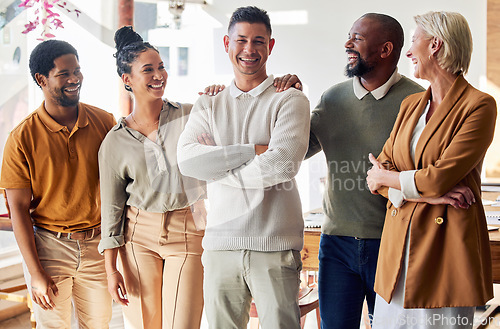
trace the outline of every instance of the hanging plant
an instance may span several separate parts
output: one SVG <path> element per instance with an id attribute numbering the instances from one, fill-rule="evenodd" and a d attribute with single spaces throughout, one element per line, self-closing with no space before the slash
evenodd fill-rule
<path id="1" fill-rule="evenodd" d="M 21 33 L 26 34 L 35 30 L 40 24 L 42 28 L 41 37 L 36 39 L 43 41 L 49 38 L 54 38 L 55 36 L 52 32 L 53 29 L 64 28 L 63 23 L 60 19 L 60 15 L 53 11 L 55 5 L 68 12 L 75 12 L 78 18 L 81 11 L 77 9 L 70 10 L 66 6 L 68 2 L 57 0 L 23 0 L 18 6 L 27 9 L 38 5 L 38 8 L 34 11 L 35 19 L 25 24 L 25 30 Z"/>

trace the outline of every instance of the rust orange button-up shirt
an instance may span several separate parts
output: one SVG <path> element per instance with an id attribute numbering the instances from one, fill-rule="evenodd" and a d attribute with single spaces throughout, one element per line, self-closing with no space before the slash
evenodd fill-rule
<path id="1" fill-rule="evenodd" d="M 79 104 L 77 121 L 71 133 L 66 127 L 59 124 L 48 114 L 43 103 L 40 107 L 21 122 L 10 134 L 5 145 L 0 182 L 2 188 L 31 188 L 33 196 L 31 204 L 31 215 L 35 225 L 57 232 L 74 232 L 100 226 L 100 204 L 98 162 L 98 151 L 102 140 L 115 123 L 113 115 L 98 108 L 83 103 Z"/>

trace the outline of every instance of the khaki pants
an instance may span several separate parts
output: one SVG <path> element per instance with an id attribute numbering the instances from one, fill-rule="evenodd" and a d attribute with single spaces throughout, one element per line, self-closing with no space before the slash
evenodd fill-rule
<path id="1" fill-rule="evenodd" d="M 290 250 L 275 252 L 262 252 L 246 250 L 226 251 L 209 251 L 205 250 L 202 258 L 205 269 L 204 290 L 207 320 L 211 329 L 243 329 L 247 327 L 252 296 L 255 302 L 262 329 L 300 329 L 300 312 L 298 304 L 298 296 L 300 280 L 300 272 L 302 265 L 299 251 Z"/>
<path id="2" fill-rule="evenodd" d="M 125 328 L 164 329 L 199 329 L 203 308 L 203 269 L 201 262 L 203 231 L 197 231 L 189 208 L 168 212 L 163 214 L 146 212 L 130 206 L 127 213 L 127 219 L 125 231 L 125 248 L 120 249 L 120 257 L 130 306 L 123 308 Z"/>
<path id="3" fill-rule="evenodd" d="M 51 310 L 44 310 L 33 302 L 33 307 L 37 328 L 44 328 L 71 329 L 72 301 L 74 305 L 76 319 L 78 320 L 79 328 L 95 329 L 108 327 L 112 312 L 112 301 L 107 289 L 107 282 L 103 256 L 98 253 L 97 247 L 100 240 L 100 235 L 89 240 L 81 241 L 72 240 L 65 238 L 58 238 L 52 233 L 42 230 L 35 230 L 35 241 L 38 254 L 42 266 L 46 272 L 53 279 L 59 290 L 58 296 L 51 296 L 55 304 L 55 308 Z M 23 263 L 25 279 L 29 290 L 31 286 L 31 278 L 25 264 Z"/>

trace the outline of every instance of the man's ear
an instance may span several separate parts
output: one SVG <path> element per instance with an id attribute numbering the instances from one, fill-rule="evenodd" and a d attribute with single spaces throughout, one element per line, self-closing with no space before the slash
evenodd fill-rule
<path id="1" fill-rule="evenodd" d="M 269 53 L 270 55 L 275 44 L 275 39 L 273 38 L 271 38 L 269 44 Z"/>
<path id="2" fill-rule="evenodd" d="M 35 79 L 39 86 L 41 87 L 45 87 L 47 84 L 47 77 L 39 73 L 35 73 Z"/>
<path id="3" fill-rule="evenodd" d="M 224 46 L 226 53 L 228 53 L 229 45 L 229 36 L 227 35 L 225 35 L 223 39 Z"/>
<path id="4" fill-rule="evenodd" d="M 383 58 L 386 58 L 390 56 L 392 54 L 394 47 L 393 43 L 389 41 L 386 41 L 382 46 L 381 51 L 381 55 L 379 55 Z"/>

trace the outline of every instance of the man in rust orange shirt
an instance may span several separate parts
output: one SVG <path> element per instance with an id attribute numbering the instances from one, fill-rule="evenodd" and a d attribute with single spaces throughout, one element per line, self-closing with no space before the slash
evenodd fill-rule
<path id="1" fill-rule="evenodd" d="M 107 328 L 111 315 L 111 298 L 107 291 L 107 283 L 103 257 L 98 253 L 97 246 L 100 240 L 100 206 L 98 164 L 98 150 L 103 139 L 116 122 L 113 115 L 95 107 L 79 102 L 80 89 L 83 78 L 79 64 L 77 50 L 67 42 L 55 40 L 41 42 L 31 53 L 29 66 L 33 78 L 44 93 L 44 103 L 12 130 L 5 145 L 0 182 L 0 186 L 6 189 L 14 233 L 22 255 L 26 282 L 32 296 L 37 328 L 71 328 L 71 305 L 73 301 L 76 316 L 81 328 Z"/>

